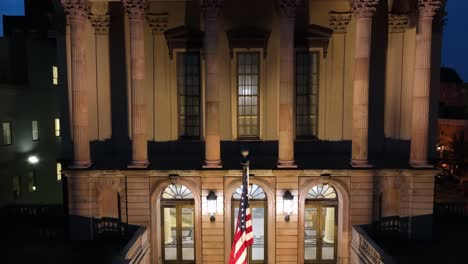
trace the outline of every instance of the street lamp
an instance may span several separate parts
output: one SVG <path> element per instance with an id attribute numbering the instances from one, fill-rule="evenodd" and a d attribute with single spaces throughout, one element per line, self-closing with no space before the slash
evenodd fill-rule
<path id="1" fill-rule="evenodd" d="M 32 170 L 33 176 L 32 174 L 33 180 L 33 184 L 31 188 L 31 189 L 34 193 L 37 189 L 36 184 L 36 176 L 35 165 L 39 163 L 39 158 L 37 156 L 33 155 L 30 155 L 27 160 L 32 165 L 33 171 Z"/>

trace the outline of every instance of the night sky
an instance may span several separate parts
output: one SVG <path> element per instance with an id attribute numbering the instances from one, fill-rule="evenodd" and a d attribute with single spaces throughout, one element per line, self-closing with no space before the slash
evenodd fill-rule
<path id="1" fill-rule="evenodd" d="M 448 14 L 447 18 L 447 22 L 444 33 L 443 48 L 442 55 L 443 57 L 441 65 L 454 68 L 465 82 L 468 82 L 468 21 L 465 16 L 468 11 L 468 0 L 449 0 L 447 4 L 447 10 Z M 24 15 L 24 4 L 23 0 L 0 0 L 0 15 Z M 3 36 L 3 23 L 0 19 L 0 36 Z"/>

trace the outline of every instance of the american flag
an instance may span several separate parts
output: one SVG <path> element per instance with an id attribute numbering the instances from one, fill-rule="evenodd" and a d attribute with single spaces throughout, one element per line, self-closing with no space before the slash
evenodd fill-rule
<path id="1" fill-rule="evenodd" d="M 243 175 L 242 194 L 240 199 L 240 203 L 238 215 L 237 223 L 234 235 L 230 256 L 229 264 L 247 264 L 248 260 L 247 247 L 251 246 L 253 243 L 252 218 L 247 194 L 248 194 L 248 179 L 249 175 L 248 164 L 248 160 L 244 165 L 243 171 Z"/>

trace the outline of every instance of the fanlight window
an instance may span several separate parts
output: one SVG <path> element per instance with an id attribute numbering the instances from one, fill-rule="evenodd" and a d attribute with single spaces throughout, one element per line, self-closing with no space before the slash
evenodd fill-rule
<path id="1" fill-rule="evenodd" d="M 266 195 L 263 189 L 262 188 L 255 184 L 251 184 L 249 189 L 248 198 L 254 200 L 259 200 L 266 199 Z M 233 199 L 237 199 L 238 201 L 241 197 L 242 193 L 242 186 L 238 187 L 233 195 Z"/>
<path id="2" fill-rule="evenodd" d="M 189 188 L 183 185 L 177 184 L 170 184 L 164 191 L 162 195 L 163 200 L 164 199 L 192 199 L 194 198 L 192 193 Z"/>
<path id="3" fill-rule="evenodd" d="M 334 188 L 327 184 L 323 185 L 321 185 L 323 184 L 312 187 L 313 188 L 308 191 L 307 198 L 310 199 L 336 199 L 337 197 L 336 192 L 334 189 Z"/>

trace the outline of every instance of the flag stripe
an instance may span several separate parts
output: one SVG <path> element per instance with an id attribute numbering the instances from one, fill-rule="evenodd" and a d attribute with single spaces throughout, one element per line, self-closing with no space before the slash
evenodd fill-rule
<path id="1" fill-rule="evenodd" d="M 253 239 L 252 218 L 251 211 L 249 207 L 248 196 L 247 197 L 248 189 L 248 167 L 243 169 L 243 178 L 242 193 L 239 208 L 237 222 L 231 250 L 229 264 L 248 264 L 248 259 L 247 248 L 253 244 Z"/>

